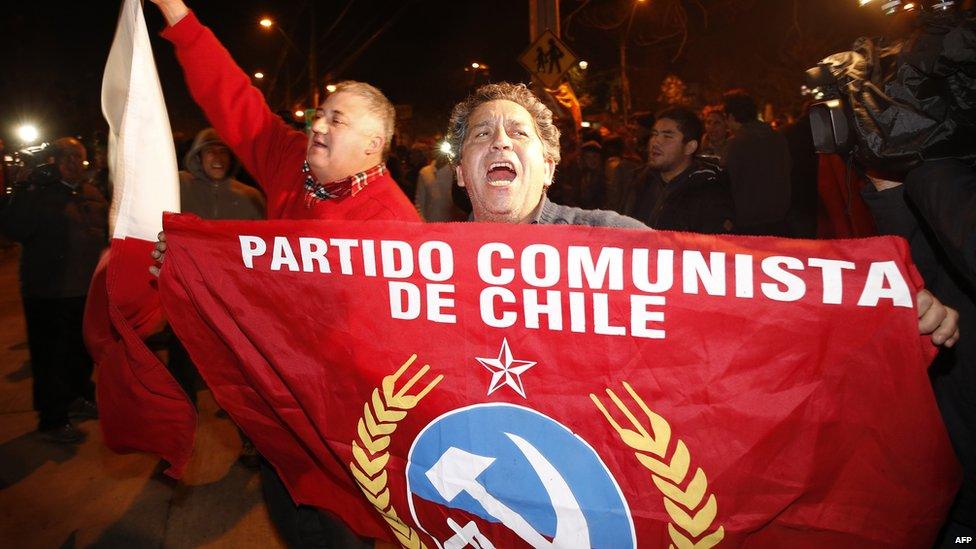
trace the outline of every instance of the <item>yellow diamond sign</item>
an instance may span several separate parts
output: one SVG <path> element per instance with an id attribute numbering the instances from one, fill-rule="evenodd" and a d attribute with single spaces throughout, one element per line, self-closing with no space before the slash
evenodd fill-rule
<path id="1" fill-rule="evenodd" d="M 549 30 L 547 30 L 519 56 L 519 62 L 537 79 L 547 88 L 553 88 L 557 87 L 564 73 L 568 70 L 577 62 L 578 58 L 572 51 Z"/>

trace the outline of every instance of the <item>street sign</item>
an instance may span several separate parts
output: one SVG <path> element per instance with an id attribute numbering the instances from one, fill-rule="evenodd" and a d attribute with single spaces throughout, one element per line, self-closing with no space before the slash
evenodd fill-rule
<path id="1" fill-rule="evenodd" d="M 568 70 L 577 62 L 578 58 L 572 51 L 549 30 L 547 30 L 519 56 L 519 62 L 536 78 L 547 88 L 555 88 L 559 83 L 564 73 Z"/>

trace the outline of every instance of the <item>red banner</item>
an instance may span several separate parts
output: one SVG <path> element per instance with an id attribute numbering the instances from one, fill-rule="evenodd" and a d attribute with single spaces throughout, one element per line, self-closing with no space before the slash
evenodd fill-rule
<path id="1" fill-rule="evenodd" d="M 154 262 L 150 255 L 155 243 L 137 238 L 116 238 L 102 258 L 92 278 L 85 310 L 84 331 L 85 342 L 96 366 L 96 396 L 99 412 L 99 423 L 105 445 L 117 453 L 148 452 L 166 460 L 169 464 L 164 473 L 173 478 L 182 478 L 193 450 L 197 418 L 194 406 L 166 367 L 144 343 L 145 339 L 165 326 L 155 280 L 148 269 Z"/>
<path id="2" fill-rule="evenodd" d="M 217 399 L 279 471 L 297 500 L 332 510 L 362 534 L 396 541 L 407 547 L 514 547 L 799 546 L 927 545 L 933 540 L 958 484 L 959 473 L 925 373 L 934 350 L 918 333 L 913 298 L 920 285 L 903 241 L 891 238 L 823 242 L 559 226 L 373 223 L 312 221 L 205 222 L 190 216 L 171 216 L 165 221 L 169 247 L 160 283 L 166 314 Z"/>

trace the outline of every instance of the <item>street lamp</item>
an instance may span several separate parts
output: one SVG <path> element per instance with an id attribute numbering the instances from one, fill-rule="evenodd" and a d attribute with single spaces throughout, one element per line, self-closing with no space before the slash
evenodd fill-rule
<path id="1" fill-rule="evenodd" d="M 23 124 L 17 128 L 16 132 L 19 139 L 25 144 L 29 144 L 37 140 L 39 136 L 39 131 L 33 124 Z"/>
<path id="2" fill-rule="evenodd" d="M 292 40 L 290 36 L 283 31 L 280 26 L 276 25 L 272 19 L 265 17 L 260 20 L 258 24 L 266 30 L 274 29 L 281 34 L 282 37 L 286 40 L 290 47 L 294 48 L 297 53 L 301 54 L 302 52 Z"/>
<path id="3" fill-rule="evenodd" d="M 578 65 L 581 70 L 586 70 L 588 67 L 588 62 L 584 60 L 580 60 L 582 61 L 579 61 Z"/>
<path id="4" fill-rule="evenodd" d="M 253 76 L 255 77 L 253 78 L 260 80 L 264 78 L 265 76 L 263 72 L 255 72 Z"/>
<path id="5" fill-rule="evenodd" d="M 482 77 L 486 82 L 490 80 L 490 68 L 486 63 L 474 61 L 464 67 L 464 71 L 471 74 L 471 84 L 473 85 Z"/>
<path id="6" fill-rule="evenodd" d="M 313 27 L 310 36 L 310 41 L 309 50 L 307 56 L 309 87 L 309 100 L 313 105 L 317 106 L 318 102 L 318 88 L 316 74 L 316 56 L 314 40 L 316 36 L 314 30 L 314 16 L 309 20 Z M 267 16 L 259 20 L 259 25 L 263 28 L 267 30 L 274 28 L 299 55 L 303 55 L 301 51 L 289 35 L 282 30 L 280 26 L 276 25 L 272 19 Z"/>

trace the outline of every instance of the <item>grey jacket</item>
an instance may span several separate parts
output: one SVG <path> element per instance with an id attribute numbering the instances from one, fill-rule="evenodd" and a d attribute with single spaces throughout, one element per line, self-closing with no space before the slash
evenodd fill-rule
<path id="1" fill-rule="evenodd" d="M 232 165 L 228 172 L 228 177 L 220 181 L 211 180 L 204 171 L 201 162 L 200 154 L 207 145 L 224 143 L 212 128 L 207 128 L 198 133 L 190 150 L 185 157 L 184 162 L 187 170 L 180 172 L 180 187 L 181 211 L 185 213 L 193 213 L 205 219 L 235 219 L 256 220 L 265 218 L 265 200 L 258 190 L 238 181 L 232 177 L 236 170 L 237 160 L 232 156 Z"/>
<path id="2" fill-rule="evenodd" d="M 559 205 L 552 202 L 544 195 L 541 206 L 538 210 L 533 223 L 540 224 L 560 224 L 618 228 L 647 229 L 648 227 L 641 222 L 613 211 L 603 210 L 590 210 Z"/>

